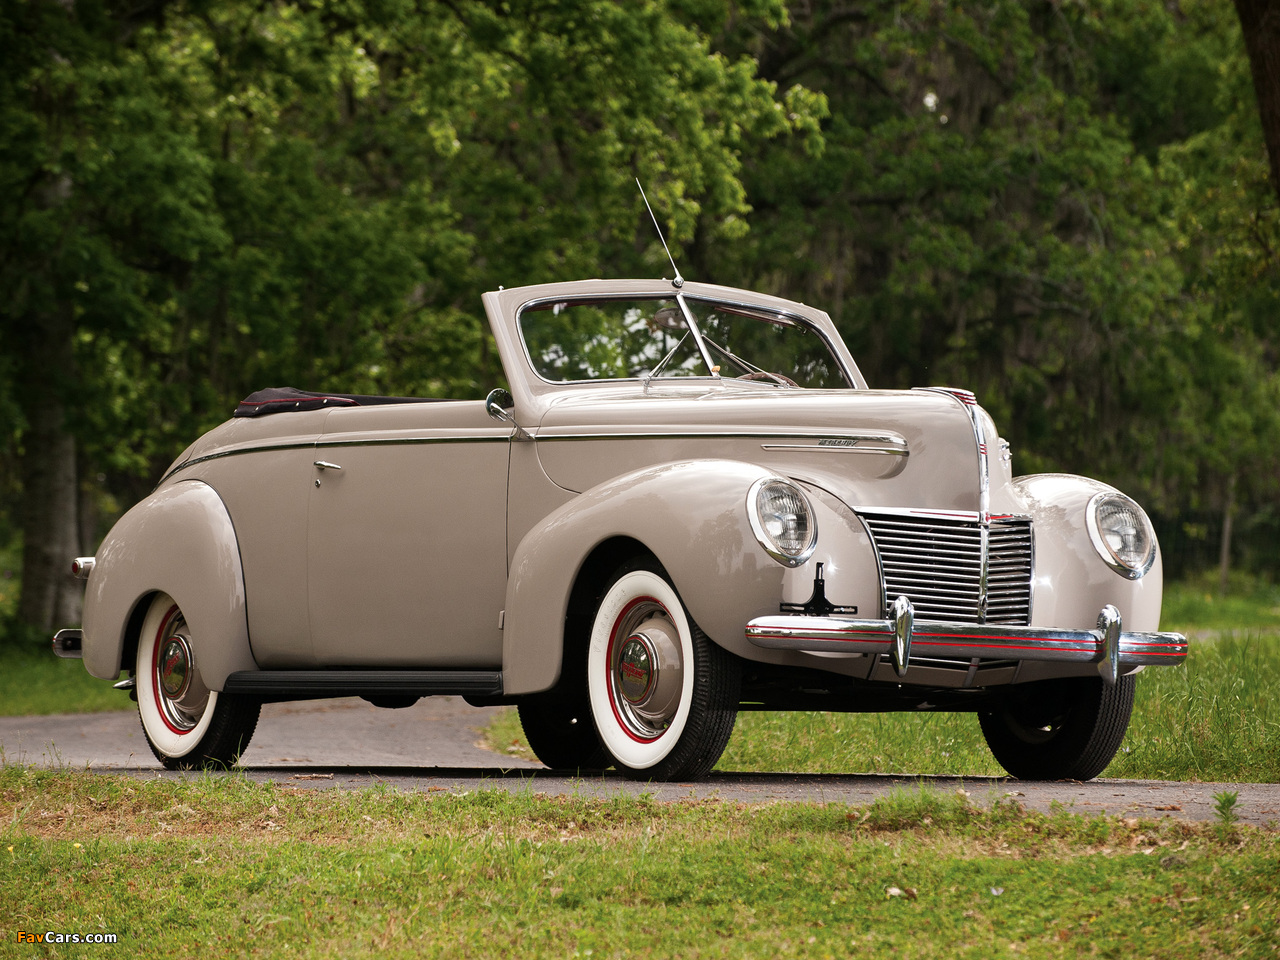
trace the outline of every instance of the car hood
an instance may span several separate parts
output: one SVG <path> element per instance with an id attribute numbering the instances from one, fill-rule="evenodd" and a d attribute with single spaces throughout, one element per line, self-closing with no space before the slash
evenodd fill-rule
<path id="1" fill-rule="evenodd" d="M 974 423 L 964 403 L 952 395 L 924 390 L 900 391 L 849 390 L 819 391 L 750 390 L 728 385 L 704 390 L 667 388 L 667 392 L 568 395 L 551 403 L 537 427 L 539 459 L 548 476 L 563 488 L 580 492 L 627 471 L 666 461 L 724 458 L 759 463 L 790 477 L 820 486 L 854 506 L 904 507 L 975 511 L 980 510 L 981 471 Z M 992 448 L 996 431 L 985 413 L 980 413 Z"/>

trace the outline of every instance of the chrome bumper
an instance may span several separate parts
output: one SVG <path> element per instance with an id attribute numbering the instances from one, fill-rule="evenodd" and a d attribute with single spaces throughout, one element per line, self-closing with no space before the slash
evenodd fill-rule
<path id="1" fill-rule="evenodd" d="M 1123 673 L 1138 666 L 1179 664 L 1185 661 L 1189 644 L 1183 634 L 1122 632 L 1120 613 L 1109 604 L 1100 612 L 1097 629 L 1084 631 L 934 622 L 914 623 L 914 611 L 906 597 L 898 597 L 894 604 L 893 617 L 885 620 L 864 620 L 838 616 L 777 615 L 752 619 L 746 627 L 746 639 L 757 647 L 810 652 L 836 652 L 866 654 L 890 654 L 899 677 L 905 676 L 912 655 L 933 658 L 985 658 L 1097 664 L 1102 677 L 1110 683 Z"/>

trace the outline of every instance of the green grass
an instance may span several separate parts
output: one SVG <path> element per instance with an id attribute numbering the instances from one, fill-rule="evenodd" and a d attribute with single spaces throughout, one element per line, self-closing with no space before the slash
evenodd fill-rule
<path id="1" fill-rule="evenodd" d="M 235 776 L 153 781 L 9 767 L 0 771 L 0 955 L 22 956 L 218 957 L 243 955 L 441 957 L 831 957 L 889 955 L 920 957 L 1254 957 L 1273 956 L 1280 913 L 1280 833 L 1237 826 L 1029 813 L 1007 799 L 986 810 L 959 796 L 907 790 L 866 807 L 814 804 L 753 806 L 710 800 L 659 803 L 646 796 L 605 800 L 485 791 L 463 795 L 320 791 L 256 784 Z M 56 949 L 17 946 L 18 934 L 48 931 L 117 934 L 118 945 Z"/>
<path id="2" fill-rule="evenodd" d="M 1190 635 L 1205 632 L 1253 630 L 1264 631 L 1280 631 L 1280 587 L 1244 573 L 1233 574 L 1229 579 L 1227 596 L 1220 596 L 1217 573 L 1206 573 L 1185 582 L 1166 584 L 1163 597 L 1161 624 L 1162 629 L 1180 631 Z"/>
<path id="3" fill-rule="evenodd" d="M 93 712 L 136 709 L 127 693 L 113 689 L 110 682 L 89 676 L 81 660 L 64 660 L 53 655 L 49 646 L 35 649 L 0 646 L 0 715 L 14 716 Z"/>
<path id="4" fill-rule="evenodd" d="M 1139 679 L 1135 712 L 1125 744 L 1105 775 L 1119 777 L 1236 782 L 1280 782 L 1280 635 L 1226 632 L 1211 640 L 1194 641 L 1186 667 L 1147 670 Z"/>

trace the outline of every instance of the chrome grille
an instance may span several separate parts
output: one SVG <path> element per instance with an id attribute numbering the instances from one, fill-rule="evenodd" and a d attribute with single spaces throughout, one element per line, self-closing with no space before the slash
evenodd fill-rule
<path id="1" fill-rule="evenodd" d="M 883 575 L 886 608 L 898 595 L 904 595 L 913 603 L 917 620 L 1016 625 L 1029 625 L 1031 606 L 1032 548 L 1031 520 L 1024 518 L 992 519 L 989 526 L 987 591 L 985 613 L 982 609 L 982 530 L 977 520 L 900 512 L 881 513 L 862 513 L 879 553 Z"/>

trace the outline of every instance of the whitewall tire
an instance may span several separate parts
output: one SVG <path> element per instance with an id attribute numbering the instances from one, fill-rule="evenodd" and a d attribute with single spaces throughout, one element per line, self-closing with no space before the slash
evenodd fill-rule
<path id="1" fill-rule="evenodd" d="M 595 610 L 587 650 L 587 684 L 592 718 L 601 743 L 621 772 L 642 780 L 695 779 L 708 773 L 724 750 L 735 723 L 740 683 L 740 665 L 736 658 L 712 643 L 689 617 L 678 595 L 655 560 L 649 559 L 626 564 L 613 578 Z"/>
<path id="2" fill-rule="evenodd" d="M 147 741 L 156 757 L 168 768 L 225 767 L 232 765 L 247 745 L 257 723 L 260 705 L 241 697 L 221 695 L 207 687 L 199 670 L 199 645 L 176 602 L 166 594 L 154 597 L 144 619 L 138 644 L 135 675 L 139 714 Z"/>

